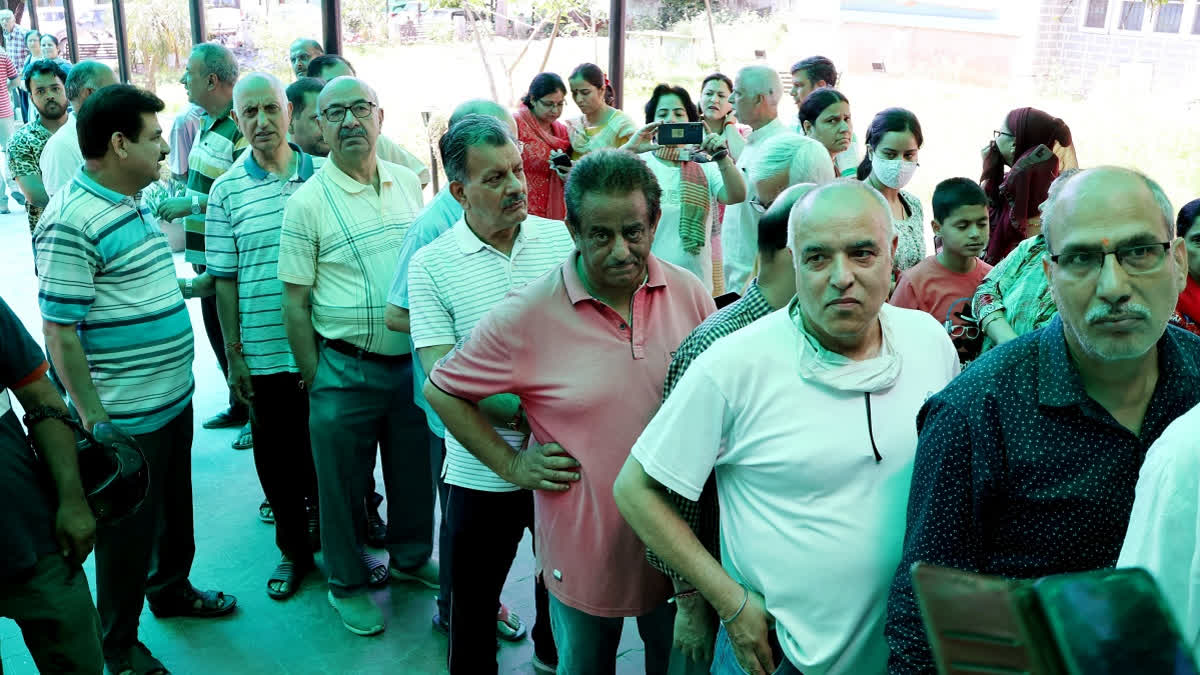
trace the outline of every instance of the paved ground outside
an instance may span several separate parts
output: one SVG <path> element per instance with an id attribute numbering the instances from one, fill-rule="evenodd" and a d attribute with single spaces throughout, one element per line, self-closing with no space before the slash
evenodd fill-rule
<path id="1" fill-rule="evenodd" d="M 377 637 L 357 637 L 344 629 L 326 598 L 327 586 L 322 576 L 310 576 L 295 596 L 281 603 L 266 597 L 265 580 L 279 560 L 272 527 L 258 521 L 257 511 L 262 495 L 250 452 L 230 449 L 238 430 L 202 430 L 200 422 L 224 407 L 227 394 L 223 379 L 204 334 L 198 300 L 189 303 L 195 333 L 196 423 L 193 451 L 193 486 L 197 553 L 191 579 L 199 589 L 219 589 L 237 596 L 240 606 L 231 616 L 215 620 L 157 619 L 145 608 L 142 615 L 140 638 L 174 674 L 393 674 L 416 675 L 444 673 L 446 638 L 431 629 L 435 592 L 419 586 L 395 584 L 371 594 L 387 616 L 387 630 Z M 13 215 L 0 215 L 0 294 L 40 342 L 41 334 L 26 214 L 13 203 Z M 531 625 L 533 620 L 533 559 L 527 534 L 507 583 L 502 599 Z M 28 675 L 37 671 L 13 621 L 0 618 L 0 655 L 6 675 Z M 633 620 L 626 621 L 618 670 L 623 675 L 643 672 L 642 646 Z M 499 653 L 500 673 L 531 673 L 532 643 L 528 638 L 516 644 L 504 643 Z M 176 253 L 176 267 L 180 276 L 191 276 L 190 266 Z M 90 557 L 85 568 L 94 591 L 94 564 Z"/>

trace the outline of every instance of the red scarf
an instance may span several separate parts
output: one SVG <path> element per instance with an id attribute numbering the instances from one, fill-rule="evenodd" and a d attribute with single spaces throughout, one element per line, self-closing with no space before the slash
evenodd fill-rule
<path id="1" fill-rule="evenodd" d="M 1200 284 L 1189 275 L 1184 289 L 1180 296 L 1177 304 L 1176 311 L 1194 323 L 1200 323 Z"/>

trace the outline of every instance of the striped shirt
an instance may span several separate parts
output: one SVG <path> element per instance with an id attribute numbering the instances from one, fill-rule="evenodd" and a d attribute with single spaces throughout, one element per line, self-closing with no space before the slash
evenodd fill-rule
<path id="1" fill-rule="evenodd" d="M 206 249 L 207 271 L 216 278 L 236 279 L 239 305 L 240 333 L 244 358 L 251 374 L 258 375 L 297 371 L 284 328 L 281 307 L 282 284 L 278 279 L 279 242 L 285 202 L 314 172 L 314 158 L 293 146 L 297 168 L 287 181 L 262 168 L 255 160 L 251 152 L 212 184 L 206 215 Z"/>
<path id="2" fill-rule="evenodd" d="M 477 237 L 464 220 L 460 219 L 451 229 L 417 252 L 410 265 L 409 288 L 410 327 L 414 346 L 418 349 L 437 345 L 453 345 L 465 340 L 478 321 L 508 294 L 560 265 L 575 248 L 565 224 L 531 215 L 522 223 L 509 257 Z M 448 431 L 445 436 L 447 451 L 443 474 L 446 483 L 480 491 L 495 492 L 515 491 L 520 488 L 500 478 L 464 448 Z M 516 451 L 525 443 L 525 434 L 497 426 L 496 431 Z"/>
<path id="3" fill-rule="evenodd" d="M 34 252 L 39 281 L 39 303 L 43 319 L 57 324 L 75 324 L 101 404 L 113 421 L 132 434 L 143 434 L 158 430 L 180 414 L 190 402 L 193 391 L 193 336 L 190 318 L 177 283 L 172 255 L 167 240 L 150 210 L 134 198 L 113 191 L 97 183 L 82 169 L 70 185 L 53 195 L 34 234 Z"/>
<path id="4" fill-rule="evenodd" d="M 19 74 L 14 63 L 6 53 L 0 52 L 0 81 L 11 81 L 18 77 Z M 14 117 L 13 102 L 7 88 L 0 92 L 0 119 Z"/>
<path id="5" fill-rule="evenodd" d="M 188 155 L 188 174 L 186 197 L 207 197 L 214 181 L 231 168 L 237 155 L 248 145 L 228 111 L 215 118 L 206 113 L 203 117 L 201 126 Z M 205 249 L 205 217 L 204 213 L 193 215 L 189 213 L 184 219 L 185 241 L 185 261 L 200 265 L 206 264 Z"/>
<path id="6" fill-rule="evenodd" d="M 6 48 L 7 54 L 14 65 L 19 63 L 24 64 L 25 59 L 30 55 L 26 41 L 28 30 L 18 24 L 14 24 L 12 31 L 3 35 Z"/>
<path id="7" fill-rule="evenodd" d="M 312 319 L 315 331 L 325 338 L 347 341 L 364 350 L 382 355 L 399 355 L 411 352 L 408 335 L 387 329 L 385 322 L 387 298 L 403 238 L 423 206 L 419 179 L 411 170 L 376 158 L 379 187 L 362 184 L 341 171 L 334 161 L 327 161 L 287 201 L 280 238 L 278 278 L 287 283 L 311 287 Z"/>

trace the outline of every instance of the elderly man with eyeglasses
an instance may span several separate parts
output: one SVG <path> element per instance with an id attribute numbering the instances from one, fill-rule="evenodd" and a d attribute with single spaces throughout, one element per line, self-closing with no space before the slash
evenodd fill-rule
<path id="1" fill-rule="evenodd" d="M 424 417 L 413 401 L 411 348 L 408 334 L 389 330 L 384 322 L 388 293 L 404 236 L 422 207 L 420 181 L 411 170 L 376 158 L 375 146 L 385 114 L 373 89 L 357 78 L 339 76 L 325 86 L 317 100 L 321 130 L 331 150 L 328 161 L 287 201 L 280 238 L 278 277 L 283 283 L 284 327 L 310 403 L 309 425 L 318 483 L 322 548 L 330 585 L 329 599 L 347 629 L 358 635 L 374 635 L 385 629 L 383 615 L 366 595 L 368 585 L 385 585 L 390 577 L 438 589 L 438 566 L 431 560 L 434 496 Z M 361 478 L 373 470 L 377 444 L 380 448 L 388 508 L 387 563 L 364 552 L 362 505 L 368 486 Z"/>
<path id="2" fill-rule="evenodd" d="M 1010 578 L 1024 578 L 1111 567 L 1117 563 L 1133 505 L 1136 482 L 1148 449 L 1171 422 L 1200 402 L 1200 338 L 1167 324 L 1188 272 L 1184 241 L 1173 234 L 1173 210 L 1161 187 L 1144 175 L 1125 169 L 1102 167 L 1062 177 L 1052 186 L 1041 215 L 1047 250 L 1041 261 L 1059 312 L 1048 325 L 988 352 L 945 389 L 928 399 L 917 420 L 920 435 L 907 518 L 904 553 L 892 587 L 886 633 L 891 653 L 888 672 L 894 675 L 936 672 L 911 585 L 910 566 L 919 561 Z"/>

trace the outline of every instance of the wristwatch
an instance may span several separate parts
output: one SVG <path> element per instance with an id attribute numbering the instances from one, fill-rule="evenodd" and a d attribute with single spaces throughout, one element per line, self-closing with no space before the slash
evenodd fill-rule
<path id="1" fill-rule="evenodd" d="M 183 296 L 185 300 L 193 298 L 193 278 L 189 278 L 184 280 Z"/>
<path id="2" fill-rule="evenodd" d="M 193 195 L 191 199 L 191 215 L 199 215 L 201 212 L 201 208 L 198 195 Z"/>

